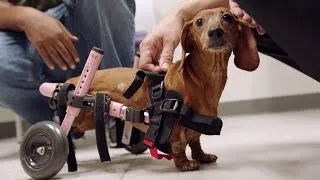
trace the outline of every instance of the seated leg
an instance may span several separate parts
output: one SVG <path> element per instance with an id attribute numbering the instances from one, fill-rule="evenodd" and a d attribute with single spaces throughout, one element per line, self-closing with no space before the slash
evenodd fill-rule
<path id="1" fill-rule="evenodd" d="M 68 7 L 68 11 L 64 21 L 66 26 L 73 34 L 79 38 L 79 43 L 76 45 L 82 61 L 81 66 L 85 65 L 85 60 L 93 45 L 96 46 L 104 50 L 105 53 L 101 63 L 100 69 L 116 67 L 129 67 L 133 66 L 134 54 L 134 30 L 135 32 L 134 24 L 135 4 L 134 0 L 108 0 L 104 1 L 98 0 L 84 0 L 78 1 L 64 0 Z M 79 74 L 82 69 L 79 69 L 77 73 Z"/>
<path id="2" fill-rule="evenodd" d="M 37 68 L 40 64 L 36 62 L 37 56 L 34 50 L 23 33 L 20 33 L 8 31 L 0 31 L 0 60 L 1 64 L 0 69 L 0 84 L 1 88 L 0 99 L 1 104 L 6 108 L 8 108 L 30 123 L 34 123 L 45 120 L 51 120 L 53 111 L 48 107 L 48 98 L 44 97 L 39 93 L 38 89 L 40 82 L 44 80 L 39 73 L 40 72 Z"/>

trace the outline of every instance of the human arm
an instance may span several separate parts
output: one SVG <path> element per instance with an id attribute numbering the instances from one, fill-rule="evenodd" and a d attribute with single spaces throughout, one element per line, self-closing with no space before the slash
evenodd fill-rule
<path id="1" fill-rule="evenodd" d="M 25 9 L 17 6 L 14 6 L 9 2 L 6 0 L 0 0 L 0 30 L 7 30 L 22 31 L 21 26 L 21 22 L 23 18 L 23 12 L 20 11 Z"/>
<path id="2" fill-rule="evenodd" d="M 258 24 L 238 6 L 238 4 L 234 3 L 234 0 L 218 0 L 184 0 L 178 7 L 167 14 L 150 34 L 149 33 L 140 46 L 141 55 L 139 64 L 139 68 L 151 71 L 157 72 L 166 71 L 168 66 L 172 61 L 175 48 L 177 47 L 180 41 L 181 33 L 184 23 L 191 20 L 196 14 L 202 10 L 214 8 L 219 7 L 226 7 L 236 11 L 238 17 L 246 21 L 250 24 L 252 28 L 258 28 Z M 248 34 L 251 36 L 253 34 Z"/>
<path id="3" fill-rule="evenodd" d="M 168 66 L 172 61 L 175 48 L 177 47 L 180 41 L 181 31 L 183 27 L 184 23 L 192 19 L 199 11 L 216 7 L 223 6 L 228 7 L 228 0 L 185 0 L 175 9 L 169 12 L 160 22 L 152 32 L 146 36 L 146 37 L 140 45 L 140 52 L 141 54 L 139 62 L 139 68 L 156 72 L 166 71 Z"/>
<path id="4" fill-rule="evenodd" d="M 10 30 L 20 32 L 24 32 L 32 44 L 39 53 L 45 63 L 50 69 L 54 69 L 55 65 L 58 65 L 61 69 L 66 70 L 68 69 L 68 66 L 73 69 L 75 66 L 75 62 L 79 62 L 79 56 L 75 48 L 74 44 L 78 39 L 67 30 L 61 22 L 54 18 L 45 14 L 39 10 L 29 7 L 15 6 L 11 4 L 6 0 L 0 0 L 0 30 Z"/>

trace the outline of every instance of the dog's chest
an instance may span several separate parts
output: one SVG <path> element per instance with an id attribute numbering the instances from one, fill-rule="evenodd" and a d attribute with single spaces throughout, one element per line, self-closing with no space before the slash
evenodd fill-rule
<path id="1" fill-rule="evenodd" d="M 216 78 L 219 80 L 214 81 L 210 81 L 211 83 L 207 82 L 205 83 L 201 83 L 197 86 L 193 86 L 188 88 L 189 90 L 186 91 L 188 94 L 185 99 L 186 103 L 191 105 L 194 110 L 199 113 L 202 114 L 213 116 L 217 116 L 217 109 L 219 102 L 221 96 L 226 82 L 226 80 L 221 78 Z"/>

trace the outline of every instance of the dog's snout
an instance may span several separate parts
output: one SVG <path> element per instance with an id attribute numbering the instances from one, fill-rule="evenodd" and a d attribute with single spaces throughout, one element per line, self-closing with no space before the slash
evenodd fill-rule
<path id="1" fill-rule="evenodd" d="M 218 29 L 209 30 L 208 33 L 208 35 L 210 38 L 215 37 L 219 38 L 223 36 L 224 35 L 224 31 L 220 28 L 216 28 Z"/>

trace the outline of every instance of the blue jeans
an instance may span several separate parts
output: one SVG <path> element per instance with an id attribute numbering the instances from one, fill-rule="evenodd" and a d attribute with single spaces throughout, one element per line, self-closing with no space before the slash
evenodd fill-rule
<path id="1" fill-rule="evenodd" d="M 92 46 L 97 46 L 105 51 L 104 57 L 99 68 L 102 69 L 122 66 L 129 67 L 133 65 L 134 53 L 134 24 L 135 4 L 134 0 L 64 0 L 63 4 L 48 10 L 45 13 L 61 21 L 73 34 L 79 38 L 76 48 L 80 56 L 81 61 L 75 70 L 69 70 L 65 72 L 57 68 L 52 71 L 48 69 L 35 49 L 28 40 L 24 33 L 11 31 L 0 31 L 0 85 L 1 89 L 0 96 L 0 102 L 2 107 L 10 109 L 24 119 L 32 124 L 41 121 L 52 119 L 53 113 L 48 104 L 49 99 L 41 95 L 38 90 L 41 83 L 46 82 L 63 82 L 72 77 L 80 75 Z"/>

